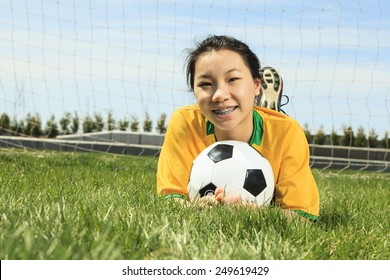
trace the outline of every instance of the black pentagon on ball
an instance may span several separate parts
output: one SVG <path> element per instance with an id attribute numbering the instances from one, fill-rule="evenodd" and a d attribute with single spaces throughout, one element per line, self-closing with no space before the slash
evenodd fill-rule
<path id="1" fill-rule="evenodd" d="M 210 183 L 200 189 L 199 192 L 200 197 L 203 197 L 209 195 L 213 195 L 215 194 L 216 186 L 212 183 Z"/>
<path id="2" fill-rule="evenodd" d="M 267 184 L 263 173 L 261 169 L 248 169 L 246 172 L 246 176 L 243 188 L 250 193 L 255 197 L 257 197 L 267 186 Z"/>
<path id="3" fill-rule="evenodd" d="M 226 144 L 218 144 L 207 153 L 208 157 L 215 163 L 222 161 L 226 159 L 232 158 L 234 146 Z"/>

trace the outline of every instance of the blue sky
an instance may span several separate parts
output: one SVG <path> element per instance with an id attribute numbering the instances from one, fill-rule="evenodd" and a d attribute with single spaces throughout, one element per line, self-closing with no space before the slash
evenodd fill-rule
<path id="1" fill-rule="evenodd" d="M 193 94 L 187 90 L 184 72 L 186 50 L 209 34 L 230 34 L 246 42 L 259 57 L 263 65 L 272 65 L 281 72 L 285 82 L 284 93 L 290 97 L 290 103 L 285 107 L 285 111 L 300 122 L 303 127 L 306 123 L 313 132 L 322 126 L 329 133 L 333 127 L 340 134 L 344 125 L 351 125 L 356 129 L 361 125 L 367 133 L 372 127 L 381 136 L 385 130 L 390 131 L 390 1 L 208 1 L 118 1 L 114 0 L 98 1 L 13 0 L 0 2 L 0 111 L 22 119 L 29 113 L 39 112 L 43 120 L 54 114 L 58 120 L 64 113 L 76 111 L 82 117 L 99 112 L 105 117 L 110 110 L 116 119 L 128 118 L 132 115 L 137 116 L 141 122 L 146 112 L 155 120 L 163 113 L 169 114 L 176 108 L 194 102 Z"/>

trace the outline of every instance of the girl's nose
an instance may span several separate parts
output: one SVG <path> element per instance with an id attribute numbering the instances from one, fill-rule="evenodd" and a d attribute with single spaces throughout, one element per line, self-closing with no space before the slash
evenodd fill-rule
<path id="1" fill-rule="evenodd" d="M 229 95 L 228 90 L 220 87 L 219 86 L 213 95 L 212 98 L 213 103 L 214 102 L 222 102 L 228 99 Z"/>

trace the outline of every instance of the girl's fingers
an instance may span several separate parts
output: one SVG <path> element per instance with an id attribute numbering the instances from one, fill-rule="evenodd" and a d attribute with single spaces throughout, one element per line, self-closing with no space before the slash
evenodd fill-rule
<path id="1" fill-rule="evenodd" d="M 242 204 L 242 200 L 240 196 L 241 195 L 228 195 L 230 196 L 225 196 L 223 200 L 225 204 L 232 205 Z"/>
<path id="2" fill-rule="evenodd" d="M 215 199 L 218 201 L 222 201 L 224 197 L 224 189 L 220 187 L 217 187 L 215 191 Z"/>

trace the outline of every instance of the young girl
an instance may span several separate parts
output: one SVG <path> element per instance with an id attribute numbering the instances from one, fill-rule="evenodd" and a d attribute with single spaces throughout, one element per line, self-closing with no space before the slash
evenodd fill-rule
<path id="1" fill-rule="evenodd" d="M 273 170 L 275 182 L 275 204 L 285 211 L 294 215 L 300 215 L 310 219 L 317 220 L 319 213 L 319 198 L 318 189 L 309 166 L 309 153 L 308 144 L 303 131 L 299 124 L 293 119 L 277 111 L 253 105 L 256 97 L 260 95 L 261 79 L 259 72 L 260 63 L 258 58 L 245 43 L 228 36 L 210 36 L 200 43 L 189 53 L 187 61 L 187 81 L 197 100 L 197 104 L 180 108 L 172 114 L 167 130 L 158 163 L 157 178 L 157 191 L 160 196 L 181 200 L 188 205 L 187 188 L 193 160 L 197 157 L 202 150 L 216 141 L 233 140 L 247 142 L 269 161 Z M 236 195 L 225 195 L 222 188 L 217 188 L 214 196 L 203 198 L 212 202 L 232 205 L 245 203 Z"/>

